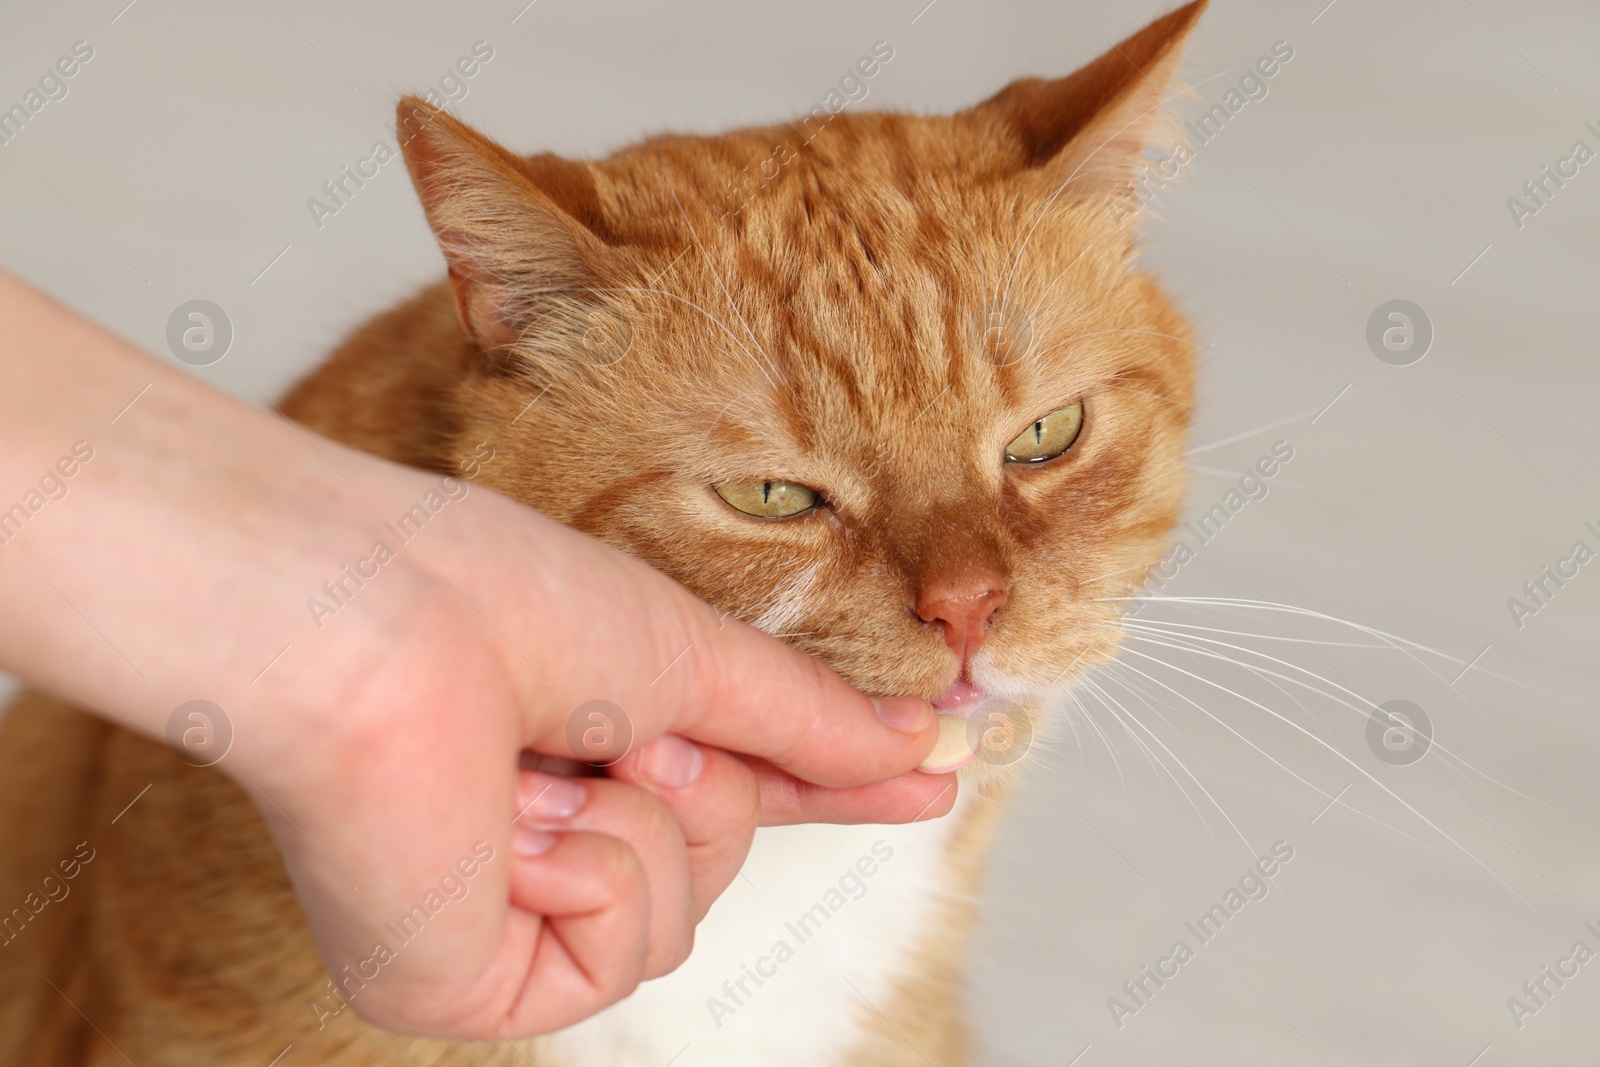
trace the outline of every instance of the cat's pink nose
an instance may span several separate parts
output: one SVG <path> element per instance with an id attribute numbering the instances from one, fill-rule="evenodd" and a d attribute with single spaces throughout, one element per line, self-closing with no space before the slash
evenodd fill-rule
<path id="1" fill-rule="evenodd" d="M 964 674 L 968 663 L 985 640 L 994 615 L 1006 604 L 1007 596 L 1002 580 L 992 573 L 978 572 L 955 578 L 935 579 L 920 591 L 915 608 L 917 615 L 923 622 L 941 627 L 945 641 L 959 659 Z"/>

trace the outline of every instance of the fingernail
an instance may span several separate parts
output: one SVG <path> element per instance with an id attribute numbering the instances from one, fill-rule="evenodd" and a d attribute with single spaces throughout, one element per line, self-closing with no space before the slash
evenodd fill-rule
<path id="1" fill-rule="evenodd" d="M 518 826 L 513 830 L 512 848 L 514 855 L 525 858 L 532 858 L 545 855 L 553 849 L 559 840 L 555 833 Z"/>
<path id="2" fill-rule="evenodd" d="M 578 780 L 533 772 L 524 772 L 518 780 L 518 817 L 555 820 L 566 819 L 577 813 L 587 799 L 587 790 Z"/>
<path id="3" fill-rule="evenodd" d="M 933 711 L 928 702 L 913 698 L 873 698 L 873 704 L 878 715 L 883 722 L 892 728 L 902 732 L 914 734 L 926 729 L 933 718 Z"/>
<path id="4" fill-rule="evenodd" d="M 676 735 L 665 734 L 642 749 L 639 767 L 642 774 L 660 786 L 668 788 L 683 788 L 698 778 L 704 766 L 704 757 L 697 744 Z"/>

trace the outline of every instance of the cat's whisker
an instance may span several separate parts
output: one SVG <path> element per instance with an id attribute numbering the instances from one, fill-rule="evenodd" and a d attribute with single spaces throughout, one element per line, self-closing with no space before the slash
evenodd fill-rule
<path id="1" fill-rule="evenodd" d="M 1248 431 L 1242 432 L 1209 444 L 1188 449 L 1184 454 L 1186 459 L 1195 455 L 1216 449 L 1301 420 L 1310 415 L 1314 415 L 1321 409 L 1313 407 L 1300 412 L 1273 421 Z"/>
<path id="2" fill-rule="evenodd" d="M 1085 679 L 1106 700 L 1110 702 L 1114 716 L 1120 708 L 1121 715 L 1126 715 L 1127 720 L 1141 728 L 1184 773 L 1206 797 L 1237 835 L 1248 851 L 1255 852 L 1242 831 L 1228 814 L 1217 799 L 1187 766 L 1147 725 L 1142 722 L 1124 705 L 1114 699 L 1100 686 L 1091 680 Z M 1208 821 L 1185 787 L 1165 764 L 1161 762 L 1162 767 L 1190 805 L 1215 843 L 1222 847 Z"/>
<path id="3" fill-rule="evenodd" d="M 721 408 L 708 426 L 700 441 L 701 448 L 709 442 L 711 435 L 722 418 L 731 407 L 748 397 L 758 397 L 762 394 L 754 390 L 747 390 L 737 395 Z"/>
<path id="4" fill-rule="evenodd" d="M 1141 616 L 1134 620 L 1148 626 L 1165 628 L 1169 630 L 1193 630 L 1266 640 L 1311 645 L 1329 648 L 1350 648 L 1374 650 L 1393 649 L 1392 645 L 1386 643 L 1344 642 L 1298 636 L 1293 637 L 1213 627 L 1167 619 L 1157 619 Z"/>
<path id="5" fill-rule="evenodd" d="M 1107 680 L 1113 680 L 1118 682 L 1131 692 L 1138 696 L 1141 701 L 1176 737 L 1183 738 L 1183 732 L 1162 710 L 1147 697 L 1143 691 L 1132 687 L 1128 680 L 1117 675 L 1116 671 L 1124 665 L 1114 659 L 1100 665 L 1100 672 L 1107 676 Z"/>
<path id="6" fill-rule="evenodd" d="M 1100 705 L 1110 712 L 1113 718 L 1133 740 L 1146 757 L 1153 769 L 1170 775 L 1170 771 L 1157 761 L 1153 752 L 1118 712 L 1118 706 L 1104 692 L 1089 679 L 1085 677 L 1082 681 L 1087 690 L 1092 694 Z"/>
<path id="7" fill-rule="evenodd" d="M 1127 784 L 1125 776 L 1113 745 L 1081 701 L 1076 701 L 1084 721 L 1100 738 L 1112 760 L 1121 784 L 1125 800 L 1128 800 Z"/>
<path id="8" fill-rule="evenodd" d="M 1129 631 L 1132 638 L 1219 659 L 1247 670 L 1267 680 L 1292 700 L 1296 698 L 1270 680 L 1275 677 L 1306 688 L 1367 718 L 1371 713 L 1298 679 L 1203 648 L 1157 641 L 1150 634 L 1157 634 L 1180 641 L 1211 644 L 1258 657 L 1302 673 L 1330 687 L 1348 694 L 1374 710 L 1379 710 L 1379 705 L 1342 685 L 1299 665 L 1250 648 L 1203 636 L 1162 633 L 1159 628 L 1146 626 L 1131 620 L 1124 620 L 1124 625 L 1134 622 L 1139 631 Z M 1565 814 L 1574 814 L 1523 792 L 1480 769 L 1436 739 L 1430 738 L 1431 747 L 1438 750 L 1442 757 L 1453 762 L 1462 769 L 1520 798 Z M 1296 699 L 1295 703 L 1315 720 L 1315 715 Z"/>
<path id="9" fill-rule="evenodd" d="M 1281 616 L 1287 613 L 1323 620 L 1346 626 L 1371 635 L 1401 651 L 1424 652 L 1456 664 L 1465 665 L 1465 661 L 1441 649 L 1434 648 L 1351 620 L 1291 604 L 1244 598 L 1235 598 L 1238 606 L 1259 611 L 1271 611 Z"/>
<path id="10" fill-rule="evenodd" d="M 1166 715 L 1154 701 L 1150 701 L 1150 697 L 1129 678 L 1123 677 L 1123 665 L 1116 661 L 1104 665 L 1104 669 L 1101 673 L 1108 683 L 1114 681 L 1129 693 L 1139 698 L 1139 702 L 1149 709 L 1153 715 L 1163 721 L 1168 729 L 1173 731 L 1174 736 L 1182 737 L 1182 731 Z M 1234 819 L 1227 814 L 1227 809 L 1222 807 L 1221 802 L 1200 782 L 1200 778 L 1175 753 L 1171 753 L 1173 759 L 1184 772 L 1205 795 L 1227 824 L 1234 825 L 1234 833 L 1241 832 L 1234 823 Z M 1206 834 L 1217 847 L 1222 849 L 1222 842 L 1216 835 L 1216 831 L 1211 827 L 1211 823 L 1194 803 L 1194 801 L 1190 801 L 1190 806 L 1195 809 L 1195 813 L 1200 819 L 1200 823 L 1205 829 Z M 1140 725 L 1149 732 L 1150 727 L 1141 721 Z M 1243 837 L 1242 832 L 1239 837 Z"/>
<path id="11" fill-rule="evenodd" d="M 1452 763 L 1463 770 L 1478 777 L 1491 784 L 1497 786 L 1522 799 L 1527 800 L 1542 807 L 1564 814 L 1576 819 L 1583 818 L 1575 813 L 1551 804 L 1523 792 L 1497 779 L 1478 768 L 1459 755 L 1451 751 L 1446 747 L 1431 738 L 1431 748 L 1437 748 L 1440 753 L 1441 757 Z M 1164 642 L 1154 641 L 1147 637 L 1134 636 L 1133 639 L 1138 640 L 1143 640 L 1164 647 L 1170 648 L 1181 651 L 1186 651 L 1193 654 L 1209 656 L 1213 658 L 1218 658 L 1234 665 L 1242 667 L 1249 670 L 1253 673 L 1264 678 L 1268 675 L 1272 675 L 1297 684 L 1306 685 L 1297 679 L 1287 677 L 1241 661 L 1236 660 L 1230 657 L 1218 655 L 1205 649 L 1192 647 L 1185 645 L 1169 644 Z M 1467 855 L 1482 866 L 1493 875 L 1495 872 L 1471 853 L 1466 850 L 1457 842 L 1445 835 L 1447 840 L 1460 849 Z M 1319 694 L 1325 696 L 1355 710 L 1359 711 L 1359 709 L 1354 709 L 1353 706 L 1326 693 Z M 1313 677 L 1317 677 L 1314 672 L 1307 671 L 1293 664 L 1286 664 L 1286 665 L 1310 675 Z M 1248 700 L 1241 694 L 1231 690 L 1227 690 L 1226 687 L 1219 687 L 1238 698 Z M 1176 665 L 1157 659 L 1156 662 L 1159 662 L 1171 669 L 1180 670 Z M 1336 688 L 1343 689 L 1343 687 L 1324 679 L 1318 679 Z M 1289 725 L 1295 725 L 1281 716 L 1276 716 Z M 1512 888 L 1496 875 L 1494 876 L 1499 880 L 1509 889 Z M 1260 653 L 1254 653 L 1254 650 L 1244 649 L 1239 650 L 1260 655 Z M 1350 694 L 1361 700 L 1366 700 L 1358 694 Z M 1306 709 L 1304 705 L 1300 704 L 1303 710 L 1306 710 L 1308 715 L 1312 714 Z M 1286 692 L 1281 687 L 1274 685 L 1282 692 Z M 1391 796 L 1394 796 L 1399 799 L 1397 795 L 1391 792 Z M 1530 902 L 1523 900 L 1524 903 L 1530 903 L 1530 907 L 1532 906 Z M 1262 709 L 1267 710 L 1271 713 L 1271 709 Z M 1299 700 L 1295 702 L 1299 705 Z M 1308 689 L 1313 687 L 1306 686 Z M 1228 647 L 1237 647 L 1229 645 Z M 1267 659 L 1272 657 L 1263 657 Z M 1274 662 L 1283 662 L 1278 660 Z M 1416 812 L 1420 816 L 1420 812 Z M 1522 899 L 1519 895 L 1519 899 Z M 1344 691 L 1349 692 L 1349 690 Z M 1261 705 L 1256 706 L 1261 707 Z"/>
<path id="12" fill-rule="evenodd" d="M 1248 671 L 1265 680 L 1287 696 L 1293 697 L 1271 679 L 1280 679 L 1310 690 L 1365 717 L 1370 713 L 1310 683 L 1205 647 L 1210 644 L 1257 656 L 1299 672 L 1333 689 L 1341 690 L 1375 710 L 1378 706 L 1367 698 L 1305 667 L 1261 652 L 1203 636 L 1168 633 L 1155 628 L 1124 625 L 1123 629 L 1129 639 L 1140 640 L 1159 646 L 1219 660 Z M 1311 714 L 1299 701 L 1295 700 L 1296 704 Z"/>
<path id="13" fill-rule="evenodd" d="M 1257 673 L 1264 677 L 1278 678 L 1301 686 L 1344 705 L 1364 717 L 1370 713 L 1297 678 L 1280 674 L 1239 659 L 1197 646 L 1208 644 L 1255 656 L 1303 674 L 1323 684 L 1348 694 L 1375 710 L 1378 705 L 1350 689 L 1300 665 L 1242 646 L 1200 635 L 1170 633 L 1134 620 L 1124 620 L 1119 626 L 1131 637 L 1206 655 Z M 1158 637 L 1165 637 L 1170 641 L 1158 641 Z M 1170 643 L 1181 640 L 1184 644 Z"/>
<path id="14" fill-rule="evenodd" d="M 1491 867 L 1442 828 L 1353 760 L 1288 717 L 1219 683 L 1166 661 L 1130 648 L 1123 652 L 1151 661 L 1202 683 L 1213 687 L 1257 708 L 1292 729 L 1304 735 L 1333 754 L 1342 762 L 1403 806 L 1490 875 L 1520 901 L 1537 912 L 1537 908 L 1519 893 Z M 1208 711 L 1207 715 L 1220 723 L 1220 719 Z"/>
<path id="15" fill-rule="evenodd" d="M 993 306 L 1005 307 L 1009 298 L 1028 245 L 1035 231 L 1047 216 L 1057 200 L 1074 181 L 1083 164 L 1081 163 L 1056 189 L 1050 196 L 1032 210 L 1031 219 L 1026 230 L 1015 239 L 1001 264 L 1005 282 L 1002 288 L 998 278 L 993 299 Z M 1095 246 L 1089 244 L 1084 251 Z M 1104 141 L 1095 151 L 1104 146 Z"/>
<path id="16" fill-rule="evenodd" d="M 1463 662 L 1445 652 L 1376 629 L 1357 622 L 1290 604 L 1244 598 L 1167 596 L 1151 594 L 1128 596 L 1111 596 L 1094 598 L 1099 601 L 1147 601 L 1153 603 L 1231 607 L 1303 615 L 1349 627 L 1377 638 L 1396 650 L 1407 648 L 1423 651 L 1455 663 Z"/>
<path id="17" fill-rule="evenodd" d="M 1123 620 L 1123 629 L 1135 639 L 1153 640 L 1152 634 L 1187 642 L 1208 642 L 1241 652 L 1251 654 L 1299 671 L 1327 685 L 1338 687 L 1336 683 L 1301 666 L 1243 647 L 1196 635 L 1167 634 L 1156 627 L 1137 624 L 1132 620 Z M 1306 713 L 1307 717 L 1325 729 L 1320 719 L 1291 692 L 1278 685 L 1274 678 L 1290 681 L 1325 697 L 1329 694 L 1307 683 L 1266 670 L 1248 662 L 1210 652 L 1213 656 L 1252 672 L 1266 681 Z M 1199 655 L 1204 649 L 1175 645 L 1166 645 L 1175 648 L 1182 647 Z M 1357 699 L 1366 700 L 1356 693 Z"/>
<path id="18" fill-rule="evenodd" d="M 1113 384 L 1107 384 L 1102 387 L 1114 391 L 1120 391 L 1148 397 L 1176 407 L 1182 407 L 1181 402 L 1172 399 L 1158 394 L 1125 386 Z M 1144 333 L 1149 331 L 1125 331 L 1131 333 Z M 1166 336 L 1164 335 L 1154 334 L 1154 336 Z"/>
<path id="19" fill-rule="evenodd" d="M 1006 261 L 1010 266 L 1003 291 L 997 287 L 997 306 L 1004 307 L 1009 299 L 1016 276 L 1033 235 L 1055 204 L 1068 187 L 1078 180 L 1081 172 L 1084 178 L 1103 171 L 1118 173 L 1122 168 L 1096 166 L 1084 172 L 1084 168 L 1090 159 L 1114 139 L 1115 134 L 1094 148 L 1043 203 L 1034 209 L 1032 220 L 1027 229 L 1007 253 Z M 1152 108 L 1128 122 L 1123 130 L 1146 119 L 1157 108 Z"/>
<path id="20" fill-rule="evenodd" d="M 1044 291 L 1048 292 L 1053 289 L 1063 275 L 1080 261 L 1094 246 L 1092 245 L 1085 245 L 1085 247 L 1060 271 L 1043 287 Z"/>
<path id="21" fill-rule="evenodd" d="M 1072 732 L 1077 750 L 1079 767 L 1083 765 L 1085 756 L 1081 737 L 1078 732 L 1076 722 L 1077 716 L 1069 712 L 1062 715 Z M 1081 709 L 1075 692 L 1069 691 L 1064 695 L 1073 703 L 1073 709 L 1081 713 Z"/>
<path id="22" fill-rule="evenodd" d="M 1122 661 L 1118 665 L 1157 686 L 1187 703 L 1274 765 L 1321 796 L 1333 800 L 1330 794 L 1274 757 L 1208 709 L 1188 696 L 1133 664 Z M 1398 828 L 1354 807 L 1346 805 L 1355 814 L 1420 845 L 1427 847 L 1424 842 Z M 1143 655 L 1133 650 L 1124 650 L 1159 665 L 1179 670 L 1158 657 Z"/>
<path id="23" fill-rule="evenodd" d="M 1149 570 L 1151 565 L 1147 564 L 1138 564 L 1133 566 L 1104 574 L 1084 581 L 1079 584 L 1087 586 L 1119 575 Z"/>
<path id="24" fill-rule="evenodd" d="M 1179 342 L 1198 348 L 1198 344 L 1191 339 L 1146 329 L 1105 329 L 1076 334 L 1061 340 L 1051 347 L 1038 353 L 1038 357 L 1055 355 L 1065 350 L 1068 345 L 1086 338 L 1110 335 L 1139 335 L 1156 337 Z M 1170 399 L 1154 394 L 1146 394 L 1164 400 Z M 1134 392 L 1140 391 L 1129 389 Z"/>
<path id="25" fill-rule="evenodd" d="M 1373 637 L 1406 654 L 1435 677 L 1445 680 L 1441 674 L 1408 651 L 1413 650 L 1426 652 L 1458 666 L 1468 666 L 1469 662 L 1446 652 L 1343 618 L 1289 604 L 1243 598 L 1162 596 L 1145 594 L 1140 596 L 1117 596 L 1092 598 L 1102 602 L 1120 601 L 1129 602 L 1144 601 L 1166 603 L 1232 607 L 1243 609 L 1293 614 L 1347 626 Z M 1569 701 L 1574 698 L 1547 691 L 1481 667 L 1473 667 L 1478 673 L 1548 696 Z"/>

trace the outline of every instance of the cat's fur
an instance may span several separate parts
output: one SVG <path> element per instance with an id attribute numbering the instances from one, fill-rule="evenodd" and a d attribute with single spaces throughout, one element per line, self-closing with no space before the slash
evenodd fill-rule
<path id="1" fill-rule="evenodd" d="M 864 691 L 935 696 L 956 681 L 958 659 L 912 609 L 921 588 L 976 572 L 999 576 L 1009 597 L 970 671 L 974 683 L 1024 705 L 1042 733 L 1050 695 L 1114 650 L 1115 601 L 1160 554 L 1183 492 L 1182 447 L 1191 405 L 1193 357 L 1185 322 L 1134 261 L 1132 174 L 1203 0 L 1161 19 L 1067 79 L 1022 81 L 955 117 L 842 113 L 807 142 L 804 125 L 652 139 L 595 163 L 513 155 L 416 100 L 400 107 L 405 153 L 453 275 L 362 328 L 284 403 L 291 416 L 323 434 L 411 465 L 453 471 L 493 450 L 476 479 L 659 566 L 713 604 L 821 656 Z M 972 775 L 951 818 L 905 828 L 800 827 L 760 833 L 745 874 L 709 914 L 686 967 L 568 1033 L 514 1047 L 426 1042 L 377 1032 L 338 1007 L 271 840 L 250 801 L 221 773 L 187 766 L 164 748 L 38 695 L 24 695 L 0 725 L 0 908 L 19 904 L 80 840 L 96 850 L 64 901 L 51 904 L 0 949 L 0 1065 L 266 1065 L 290 1044 L 284 1067 L 425 1064 L 645 1065 L 686 1064 L 963 1063 L 958 984 L 973 896 L 1005 783 L 995 774 Z M 724 989 L 880 838 L 895 857 L 767 984 L 734 999 Z M 828 508 L 791 521 L 760 521 L 733 512 L 711 493 L 713 482 L 774 477 L 822 489 Z M 1004 445 L 1031 421 L 1082 396 L 1089 410 L 1084 436 L 1062 460 L 1030 470 L 1001 466 Z M 1011 332 L 987 346 L 980 325 L 998 295 Z M 150 782 L 157 784 L 117 826 L 111 818 Z"/>

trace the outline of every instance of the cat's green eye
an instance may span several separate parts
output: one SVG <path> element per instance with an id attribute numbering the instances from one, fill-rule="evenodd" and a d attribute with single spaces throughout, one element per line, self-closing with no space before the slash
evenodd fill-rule
<path id="1" fill-rule="evenodd" d="M 737 510 L 757 517 L 775 519 L 792 517 L 816 507 L 820 500 L 819 493 L 807 487 L 786 481 L 769 480 L 764 481 L 721 483 L 713 487 L 722 499 Z"/>
<path id="2" fill-rule="evenodd" d="M 1026 464 L 1041 463 L 1060 456 L 1072 446 L 1081 433 L 1084 419 L 1083 403 L 1079 401 L 1050 413 L 1036 421 L 1020 434 L 1007 446 L 1005 457 L 1007 463 Z"/>

